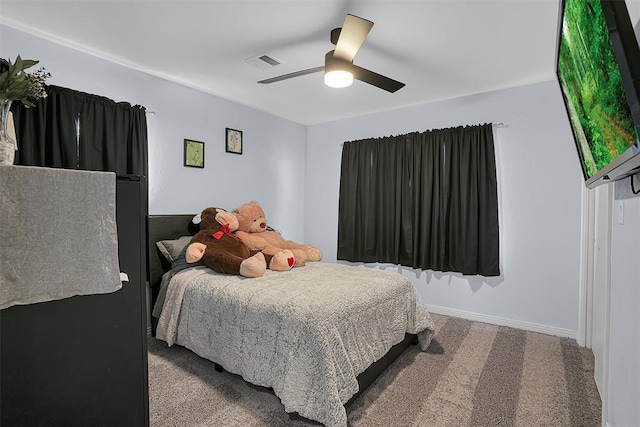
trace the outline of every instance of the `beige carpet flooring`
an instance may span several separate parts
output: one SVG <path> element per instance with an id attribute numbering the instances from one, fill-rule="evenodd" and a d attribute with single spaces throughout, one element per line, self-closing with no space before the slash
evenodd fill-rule
<path id="1" fill-rule="evenodd" d="M 437 329 L 436 337 L 426 352 L 421 352 L 417 346 L 411 346 L 356 400 L 347 408 L 349 426 L 481 427 L 486 426 L 553 426 L 600 427 L 600 401 L 593 377 L 593 356 L 590 350 L 578 346 L 574 340 L 433 314 Z M 151 338 L 149 342 L 149 381 L 150 421 L 152 427 L 179 426 L 293 426 L 315 426 L 320 424 L 285 412 L 278 398 L 268 389 L 251 385 L 237 375 L 216 372 L 212 363 L 179 346 L 167 347 L 166 343 Z"/>

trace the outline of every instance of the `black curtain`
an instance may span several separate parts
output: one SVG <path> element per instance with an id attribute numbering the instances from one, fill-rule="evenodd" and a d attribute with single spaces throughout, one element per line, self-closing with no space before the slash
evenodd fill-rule
<path id="1" fill-rule="evenodd" d="M 415 268 L 494 276 L 500 275 L 497 188 L 492 124 L 429 131 L 389 137 L 347 142 L 343 145 L 340 184 L 338 235 L 338 259 L 356 262 L 374 262 L 398 264 Z"/>
<path id="2" fill-rule="evenodd" d="M 145 108 L 138 105 L 133 106 L 126 102 L 116 102 L 105 97 L 85 93 L 57 86 L 46 86 L 47 97 L 39 99 L 35 107 L 28 109 L 16 102 L 12 107 L 18 145 L 15 164 L 114 172 L 118 174 L 147 175 L 147 129 Z"/>

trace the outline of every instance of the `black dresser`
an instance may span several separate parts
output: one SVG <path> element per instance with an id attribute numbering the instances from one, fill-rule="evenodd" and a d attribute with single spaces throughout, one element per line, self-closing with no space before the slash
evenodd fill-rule
<path id="1" fill-rule="evenodd" d="M 132 427 L 149 425 L 147 361 L 146 254 L 145 252 L 147 200 L 146 181 L 139 176 L 118 176 L 116 188 L 116 205 L 120 270 L 127 273 L 129 280 L 115 293 L 78 296 L 54 301 L 10 307 L 0 311 L 0 426 L 66 426 L 121 426 Z"/>

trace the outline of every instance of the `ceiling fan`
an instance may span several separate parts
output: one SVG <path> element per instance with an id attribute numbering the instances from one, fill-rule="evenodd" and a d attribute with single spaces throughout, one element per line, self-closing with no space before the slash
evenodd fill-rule
<path id="1" fill-rule="evenodd" d="M 325 65 L 290 73 L 259 81 L 257 83 L 268 84 L 321 71 L 325 72 L 325 84 L 334 87 L 345 87 L 350 85 L 354 78 L 392 93 L 402 88 L 405 84 L 382 75 L 353 64 L 353 59 L 364 42 L 374 23 L 370 21 L 351 14 L 347 14 L 342 28 L 336 28 L 331 31 L 331 43 L 337 47 L 325 54 Z"/>

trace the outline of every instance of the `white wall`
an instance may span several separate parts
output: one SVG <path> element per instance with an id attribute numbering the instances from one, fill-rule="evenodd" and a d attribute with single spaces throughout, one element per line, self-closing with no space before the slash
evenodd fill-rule
<path id="1" fill-rule="evenodd" d="M 279 229 L 290 239 L 303 241 L 303 219 L 300 213 L 304 206 L 304 126 L 139 72 L 0 24 L 0 50 L 2 57 L 37 59 L 53 76 L 47 83 L 66 87 L 144 106 L 156 115 L 148 114 L 149 158 L 149 210 L 150 214 L 197 213 L 209 205 L 232 209 L 247 201 L 256 200 L 261 203 L 271 224 Z M 183 140 L 186 138 L 205 142 L 205 169 L 183 167 Z M 225 127 L 243 130 L 244 140 L 243 155 L 226 153 L 224 146 Z"/>
<path id="2" fill-rule="evenodd" d="M 401 272 L 411 279 L 424 300 L 431 305 L 492 318 L 498 322 L 505 319 L 525 327 L 574 337 L 577 327 L 580 249 L 581 189 L 583 184 L 579 161 L 557 82 L 550 82 L 429 104 L 362 117 L 311 126 L 307 128 L 306 193 L 305 239 L 321 247 L 326 260 L 336 261 L 338 196 L 341 154 L 341 144 L 345 141 L 462 125 L 492 122 L 503 122 L 507 127 L 494 129 L 498 172 L 502 273 L 498 278 L 486 278 L 400 268 Z"/>
<path id="3" fill-rule="evenodd" d="M 629 179 L 615 183 L 615 192 L 612 216 L 612 233 L 610 322 L 609 375 L 607 410 L 607 417 L 604 421 L 608 427 L 640 426 L 640 350 L 640 196 L 632 194 Z M 636 36 L 640 35 L 640 1 L 626 0 L 627 6 L 636 30 Z M 623 209 L 623 224 L 618 223 L 618 215 L 620 203 Z M 640 176 L 635 176 L 636 190 L 640 187 Z"/>
<path id="4" fill-rule="evenodd" d="M 607 411 L 609 427 L 640 426 L 640 246 L 640 196 L 632 194 L 629 179 L 615 184 L 615 192 L 612 219 L 612 233 L 610 323 L 609 386 Z M 623 205 L 623 225 L 618 222 L 619 204 Z M 640 188 L 640 175 L 635 177 L 636 191 Z"/>
<path id="5" fill-rule="evenodd" d="M 632 22 L 635 23 L 640 23 L 640 0 L 625 0 L 626 5 Z"/>

